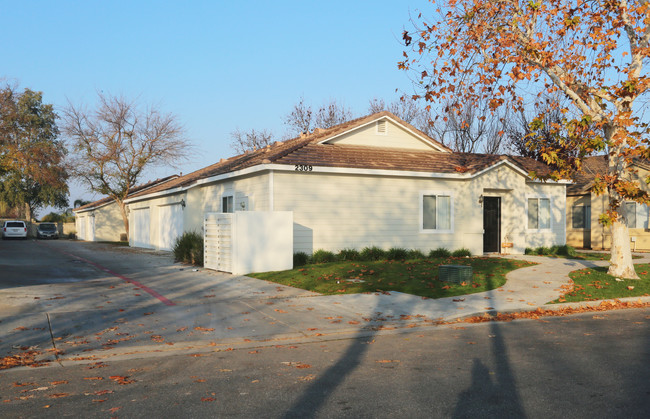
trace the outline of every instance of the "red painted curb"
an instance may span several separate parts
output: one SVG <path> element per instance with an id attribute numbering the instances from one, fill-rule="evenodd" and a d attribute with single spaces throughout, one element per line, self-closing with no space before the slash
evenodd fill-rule
<path id="1" fill-rule="evenodd" d="M 47 244 L 43 243 L 37 241 L 37 243 L 42 244 L 57 252 L 62 253 L 82 261 L 103 271 L 111 275 L 121 279 L 136 286 L 149 294 L 160 301 L 164 304 L 168 306 L 175 306 L 176 304 L 154 290 L 144 285 L 137 281 L 117 273 L 97 263 L 76 255 L 63 250 L 57 249 L 52 247 Z"/>

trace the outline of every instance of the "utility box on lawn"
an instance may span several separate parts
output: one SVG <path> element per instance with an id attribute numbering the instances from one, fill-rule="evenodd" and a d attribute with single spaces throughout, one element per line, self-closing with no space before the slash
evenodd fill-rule
<path id="1" fill-rule="evenodd" d="M 439 280 L 445 282 L 461 283 L 464 282 L 468 283 L 472 282 L 473 271 L 471 266 L 459 265 L 440 265 L 438 268 Z"/>

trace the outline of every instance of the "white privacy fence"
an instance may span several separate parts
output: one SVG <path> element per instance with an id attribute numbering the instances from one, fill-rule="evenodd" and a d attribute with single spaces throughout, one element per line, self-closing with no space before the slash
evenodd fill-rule
<path id="1" fill-rule="evenodd" d="M 233 213 L 206 213 L 204 219 L 204 266 L 211 269 L 238 274 L 291 269 L 293 265 L 293 212 L 257 212 L 241 211 Z"/>

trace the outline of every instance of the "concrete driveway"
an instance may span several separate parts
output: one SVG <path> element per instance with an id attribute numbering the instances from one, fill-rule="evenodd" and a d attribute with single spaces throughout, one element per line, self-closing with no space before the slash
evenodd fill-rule
<path id="1" fill-rule="evenodd" d="M 174 263 L 170 253 L 120 247 L 106 244 L 62 240 L 48 241 L 0 241 L 0 354 L 4 355 L 31 348 L 40 351 L 45 358 L 62 362 L 131 357 L 185 351 L 200 353 L 243 347 L 279 345 L 336 339 L 392 330 L 433 325 L 441 321 L 492 311 L 531 310 L 560 295 L 569 271 L 592 265 L 588 262 L 536 258 L 543 264 L 511 272 L 505 286 L 489 292 L 457 298 L 431 300 L 400 293 L 326 296 L 251 278 L 231 275 Z"/>
<path id="2" fill-rule="evenodd" d="M 255 279 L 211 271 L 174 263 L 170 253 L 118 247 L 112 245 L 61 240 L 49 241 L 0 241 L 0 352 L 4 355 L 28 348 L 59 353 L 59 361 L 134 356 L 145 353 L 164 353 L 181 350 L 202 351 L 226 350 L 238 346 L 273 345 L 336 338 L 349 334 L 358 335 L 360 328 L 375 329 L 383 320 L 374 321 L 351 307 L 335 302 L 330 302 L 314 293 Z"/>

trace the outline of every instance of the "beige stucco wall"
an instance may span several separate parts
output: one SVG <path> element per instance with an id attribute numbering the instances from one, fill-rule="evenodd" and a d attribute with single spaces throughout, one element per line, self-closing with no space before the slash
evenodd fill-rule
<path id="1" fill-rule="evenodd" d="M 125 233 L 124 225 L 121 213 L 117 204 L 113 202 L 95 209 L 75 213 L 75 224 L 73 228 L 69 228 L 69 232 L 73 229 L 78 239 L 90 241 L 119 241 L 121 234 Z"/>
<path id="2" fill-rule="evenodd" d="M 591 206 L 591 199 L 590 195 L 581 195 L 579 196 L 567 196 L 567 214 L 566 218 L 567 238 L 567 244 L 573 247 L 580 248 L 588 248 L 591 246 L 592 234 L 592 229 L 582 228 L 584 229 L 574 229 L 572 225 L 572 208 L 576 205 Z M 593 212 L 591 214 L 591 225 L 593 229 L 594 226 L 598 227 L 597 217 L 594 225 Z"/>
<path id="3" fill-rule="evenodd" d="M 609 226 L 603 226 L 599 221 L 600 215 L 605 213 L 608 201 L 608 195 L 597 196 L 591 193 L 591 245 L 593 250 L 611 249 L 611 231 Z M 650 229 L 646 228 L 632 228 L 629 230 L 630 238 L 630 245 L 632 250 L 650 251 Z M 630 179 L 637 181 L 640 186 L 650 193 L 650 187 L 645 182 L 646 177 L 650 174 L 647 170 L 641 168 L 637 168 L 637 173 L 633 174 Z"/>
<path id="4" fill-rule="evenodd" d="M 548 184 L 527 184 L 524 176 L 508 167 L 502 166 L 470 180 L 409 178 L 401 177 L 320 173 L 316 169 L 312 172 L 275 172 L 274 195 L 275 210 L 294 211 L 294 249 L 308 253 L 321 249 L 335 251 L 345 248 L 362 248 L 366 246 L 378 246 L 383 248 L 400 247 L 425 251 L 440 247 L 452 250 L 464 247 L 476 254 L 483 254 L 483 210 L 479 201 L 480 196 L 499 196 L 502 200 L 502 216 L 501 237 L 515 243 L 511 253 L 522 253 L 526 247 L 565 243 L 565 189 L 564 185 Z M 453 203 L 453 233 L 422 232 L 420 226 L 420 196 L 431 192 L 451 192 Z M 551 197 L 552 217 L 552 229 L 546 232 L 526 231 L 527 222 L 525 206 L 527 197 L 532 195 Z"/>
<path id="5" fill-rule="evenodd" d="M 134 223 L 132 214 L 134 210 L 141 208 L 149 208 L 150 225 L 149 238 L 150 247 L 154 249 L 161 249 L 161 229 L 165 228 L 165 224 L 160 222 L 160 207 L 185 201 L 185 206 L 182 211 L 183 217 L 183 231 L 196 231 L 202 234 L 203 230 L 203 217 L 206 212 L 221 212 L 221 203 L 223 195 L 234 195 L 234 207 L 236 211 L 246 210 L 251 211 L 268 211 L 269 207 L 268 180 L 268 172 L 255 176 L 248 176 L 230 180 L 225 180 L 218 182 L 208 183 L 174 194 L 139 201 L 129 202 L 130 214 L 130 241 L 133 246 Z"/>
<path id="6" fill-rule="evenodd" d="M 565 185 L 529 183 L 523 174 L 505 164 L 470 179 L 450 179 L 321 172 L 315 167 L 312 172 L 301 172 L 278 170 L 262 172 L 234 179 L 228 179 L 197 186 L 177 194 L 129 203 L 131 217 L 136 208 L 149 208 L 150 216 L 149 242 L 152 248 L 160 249 L 160 225 L 158 212 L 161 206 L 185 201 L 186 206 L 183 212 L 183 231 L 203 231 L 203 215 L 208 212 L 220 212 L 223 195 L 233 195 L 235 211 L 292 211 L 294 218 L 294 250 L 310 253 L 319 249 L 336 251 L 346 248 L 362 248 L 367 246 L 398 247 L 427 251 L 440 247 L 449 249 L 468 248 L 475 254 L 483 254 L 483 209 L 479 199 L 482 195 L 501 197 L 501 241 L 515 244 L 508 253 L 523 253 L 526 247 L 548 246 L 565 243 Z M 421 195 L 431 193 L 451 194 L 453 204 L 453 230 L 449 232 L 426 232 L 421 229 Z M 550 197 L 552 212 L 551 230 L 546 231 L 527 231 L 527 197 Z"/>
<path id="7" fill-rule="evenodd" d="M 116 203 L 112 203 L 92 211 L 95 217 L 95 221 L 94 225 L 95 229 L 95 241 L 120 241 L 120 235 L 126 232 L 120 209 Z"/>
<path id="8" fill-rule="evenodd" d="M 402 127 L 386 119 L 387 129 L 386 134 L 381 134 L 377 132 L 377 125 L 376 121 L 328 141 L 327 142 L 331 144 L 341 144 L 370 146 L 391 147 L 415 149 L 420 150 L 431 150 L 431 145 L 415 137 Z"/>

